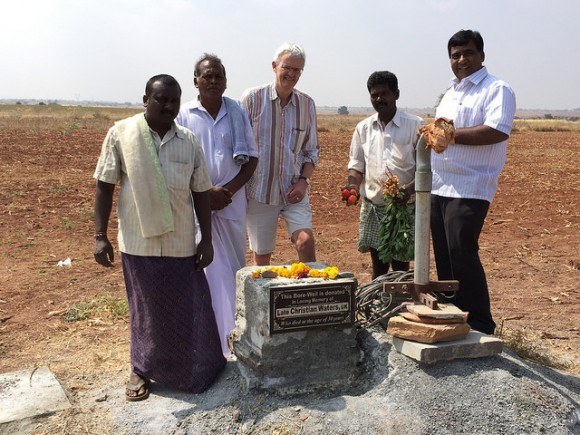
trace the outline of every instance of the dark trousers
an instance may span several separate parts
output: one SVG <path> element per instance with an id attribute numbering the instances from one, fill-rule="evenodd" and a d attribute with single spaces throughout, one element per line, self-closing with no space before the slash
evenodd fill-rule
<path id="1" fill-rule="evenodd" d="M 437 272 L 439 280 L 459 280 L 460 288 L 453 301 L 461 309 L 469 312 L 468 322 L 473 329 L 489 334 L 493 334 L 496 326 L 491 315 L 489 293 L 485 273 L 479 257 L 479 249 L 478 240 L 490 205 L 488 201 L 474 199 L 452 198 L 431 195 L 431 232 Z"/>
<path id="2" fill-rule="evenodd" d="M 393 271 L 408 271 L 410 266 L 410 262 L 403 262 L 393 259 L 392 258 L 391 264 L 382 262 L 379 257 L 378 251 L 376 249 L 370 248 L 371 259 L 372 261 L 373 274 L 372 278 L 373 280 L 379 276 L 386 274 L 389 270 L 389 268 L 392 264 Z"/>

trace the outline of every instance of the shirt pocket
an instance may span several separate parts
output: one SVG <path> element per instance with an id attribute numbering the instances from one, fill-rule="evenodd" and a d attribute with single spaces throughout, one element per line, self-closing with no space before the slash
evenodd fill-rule
<path id="1" fill-rule="evenodd" d="M 403 169 L 403 170 L 407 169 L 410 164 L 409 160 L 410 156 L 409 153 L 413 152 L 412 146 L 408 152 L 404 152 L 407 148 L 403 146 L 400 145 L 396 146 L 392 146 L 390 154 L 391 161 L 394 168 Z"/>
<path id="2" fill-rule="evenodd" d="M 291 149 L 293 149 L 295 154 L 299 153 L 306 139 L 306 128 L 294 127 L 291 130 Z"/>
<path id="3" fill-rule="evenodd" d="M 229 151 L 233 150 L 234 145 L 233 140 L 231 133 L 227 132 L 223 133 L 221 133 L 220 136 L 221 148 L 225 150 L 229 150 Z M 218 148 L 218 152 L 221 151 Z"/>
<path id="4" fill-rule="evenodd" d="M 165 177 L 167 187 L 176 190 L 189 190 L 189 188 L 193 172 L 193 164 L 176 162 L 166 162 L 163 167 L 164 168 L 163 172 Z"/>

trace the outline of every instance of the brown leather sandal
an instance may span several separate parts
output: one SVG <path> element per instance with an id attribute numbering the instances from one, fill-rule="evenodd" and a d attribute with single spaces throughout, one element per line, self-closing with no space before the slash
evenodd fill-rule
<path id="1" fill-rule="evenodd" d="M 126 389 L 125 393 L 127 401 L 139 401 L 147 399 L 149 397 L 150 389 L 150 380 L 134 372 L 132 372 L 129 381 L 126 385 Z"/>

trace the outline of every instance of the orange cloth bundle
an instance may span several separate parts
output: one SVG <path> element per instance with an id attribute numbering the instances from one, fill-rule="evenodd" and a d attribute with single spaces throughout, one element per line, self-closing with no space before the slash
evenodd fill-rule
<path id="1" fill-rule="evenodd" d="M 426 148 L 434 150 L 437 153 L 441 153 L 446 150 L 449 145 L 454 143 L 455 135 L 455 129 L 452 120 L 445 118 L 437 118 L 434 122 L 420 127 L 419 131 L 423 134 L 426 142 Z"/>

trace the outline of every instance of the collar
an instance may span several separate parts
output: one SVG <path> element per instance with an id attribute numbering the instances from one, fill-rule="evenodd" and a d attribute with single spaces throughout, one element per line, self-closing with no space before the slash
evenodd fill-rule
<path id="1" fill-rule="evenodd" d="M 168 134 L 177 135 L 180 139 L 184 139 L 185 135 L 182 129 L 182 127 L 177 124 L 175 120 L 173 120 L 173 121 L 170 128 L 166 134 L 167 135 Z M 148 124 L 145 118 L 145 114 L 144 112 L 141 114 L 137 116 L 142 116 L 146 126 L 151 132 L 155 132 L 154 131 Z M 163 138 L 160 139 L 163 140 Z"/>
<path id="2" fill-rule="evenodd" d="M 401 125 L 401 113 L 398 107 L 397 106 L 396 112 L 392 119 L 385 125 L 385 129 L 391 122 L 395 127 L 400 127 Z M 378 113 L 374 112 L 376 113 L 372 116 L 372 123 L 376 123 L 380 126 L 381 125 L 378 117 Z"/>
<path id="3" fill-rule="evenodd" d="M 452 87 L 464 82 L 468 81 L 475 85 L 479 84 L 483 79 L 488 76 L 488 72 L 486 67 L 482 66 L 479 70 L 473 73 L 469 76 L 460 81 L 455 77 L 454 76 L 451 80 Z"/>
<path id="4" fill-rule="evenodd" d="M 182 105 L 182 109 L 185 109 L 189 111 L 192 111 L 201 107 L 201 104 L 199 95 L 195 98 L 187 102 Z"/>
<path id="5" fill-rule="evenodd" d="M 275 83 L 273 81 L 269 86 L 269 88 L 270 100 L 273 101 L 279 98 L 275 87 Z M 294 89 L 290 95 L 289 104 L 295 105 L 295 91 Z"/>
<path id="6" fill-rule="evenodd" d="M 208 111 L 202 106 L 199 94 L 196 98 L 182 105 L 180 110 L 187 110 L 188 112 L 192 112 L 196 110 Z M 222 104 L 220 108 L 220 113 L 223 109 L 224 113 L 227 113 L 227 106 L 225 102 L 225 98 L 226 97 L 222 96 Z"/>
<path id="7" fill-rule="evenodd" d="M 174 120 L 170 131 L 173 131 L 176 136 L 180 139 L 185 139 L 185 135 L 183 129 L 178 126 Z"/>

